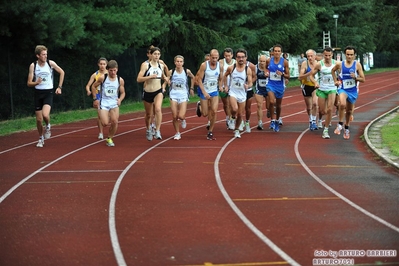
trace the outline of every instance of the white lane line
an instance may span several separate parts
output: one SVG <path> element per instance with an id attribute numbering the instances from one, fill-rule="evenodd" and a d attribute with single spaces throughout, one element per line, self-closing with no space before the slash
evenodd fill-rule
<path id="1" fill-rule="evenodd" d="M 57 135 L 52 137 L 51 139 L 74 133 L 96 128 L 98 126 L 89 126 L 91 127 L 87 127 L 80 129 Z M 37 143 L 37 141 L 33 141 L 28 143 L 17 146 L 6 150 L 0 151 L 0 155 L 4 153 L 8 152 L 27 146 Z M 293 95 L 286 96 L 285 98 L 288 98 L 297 96 L 301 96 L 302 95 L 293 89 L 291 89 L 287 91 L 287 94 L 293 93 Z M 127 119 L 119 121 L 119 123 L 124 123 L 133 121 L 137 120 L 141 120 L 145 117 L 137 117 L 135 118 Z M 378 81 L 374 83 L 367 83 L 361 86 L 363 87 L 375 85 L 381 83 Z M 365 94 L 379 89 L 384 87 L 380 87 L 370 91 L 368 91 L 365 93 L 360 92 L 363 90 L 360 90 L 359 94 Z M 297 101 L 297 102 L 285 105 L 283 105 L 283 107 L 302 102 L 304 101 Z M 195 115 L 191 116 L 189 116 L 186 118 L 198 117 Z M 397 78 L 392 78 L 390 79 L 386 79 L 389 80 L 397 80 Z M 163 112 L 163 114 L 169 114 L 172 112 Z M 223 108 L 219 110 L 217 111 L 222 113 L 223 109 Z M 256 101 L 250 105 L 256 105 Z M 141 127 L 137 129 L 145 129 L 145 127 Z M 196 109 L 194 108 L 196 107 L 192 108 L 187 109 L 187 110 Z M 256 111 L 251 113 L 252 114 L 256 114 Z M 163 122 L 162 124 L 166 123 L 167 122 Z M 392 85 L 391 83 L 389 86 Z M 266 111 L 266 108 L 265 110 L 262 111 Z"/>
<path id="2" fill-rule="evenodd" d="M 227 202 L 236 214 L 251 231 L 268 246 L 283 259 L 290 264 L 296 266 L 301 265 L 293 259 L 280 248 L 275 244 L 266 236 L 253 224 L 251 222 L 241 211 L 236 205 L 233 201 L 224 187 L 220 177 L 219 166 L 219 162 L 221 157 L 223 153 L 227 147 L 235 138 L 233 138 L 227 142 L 220 151 L 217 156 L 215 160 L 214 165 L 215 178 L 220 191 Z"/>
<path id="3" fill-rule="evenodd" d="M 305 129 L 297 139 L 294 146 L 295 154 L 298 160 L 302 166 L 315 180 L 329 191 L 351 206 L 364 214 L 369 217 L 384 225 L 393 230 L 399 233 L 399 228 L 392 224 L 373 214 L 351 201 L 328 185 L 323 181 L 315 174 L 310 169 L 302 159 L 299 150 L 299 144 L 303 136 L 309 129 Z M 390 97 L 390 96 L 398 93 L 399 92 L 394 92 L 389 94 L 369 102 L 363 105 L 357 107 L 354 109 L 358 109 L 380 100 L 384 98 Z M 391 86 L 391 84 L 387 86 Z"/>
<path id="4" fill-rule="evenodd" d="M 58 171 L 41 171 L 41 173 L 100 173 L 117 172 L 121 172 L 124 170 L 60 170 Z"/>
<path id="5" fill-rule="evenodd" d="M 0 204 L 13 192 L 18 188 L 24 183 L 41 171 L 46 168 L 59 161 L 70 155 L 75 153 L 86 148 L 94 145 L 98 143 L 97 142 L 93 142 L 95 143 L 92 143 L 72 151 L 59 157 L 51 162 L 45 165 L 23 179 L 12 187 L 4 194 L 0 197 Z"/>
<path id="6" fill-rule="evenodd" d="M 172 140 L 174 136 L 168 138 L 159 142 L 153 146 L 144 151 L 133 160 L 122 172 L 119 176 L 115 184 L 111 195 L 109 207 L 109 229 L 111 242 L 115 257 L 118 265 L 123 266 L 127 265 L 119 242 L 117 233 L 115 217 L 116 201 L 121 183 L 128 172 L 135 163 L 139 160 L 146 154 L 155 148 L 168 141 L 168 140 Z M 203 127 L 204 126 L 200 126 L 187 130 L 181 134 L 183 134 Z"/>

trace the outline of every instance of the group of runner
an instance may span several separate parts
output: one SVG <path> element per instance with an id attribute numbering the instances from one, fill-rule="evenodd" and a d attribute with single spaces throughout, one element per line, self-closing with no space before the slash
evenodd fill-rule
<path id="1" fill-rule="evenodd" d="M 278 133 L 282 125 L 281 110 L 285 87 L 290 78 L 289 61 L 282 56 L 282 45 L 276 44 L 270 50 L 270 56 L 260 55 L 256 65 L 247 60 L 248 55 L 246 49 L 237 49 L 234 54 L 232 48 L 226 48 L 223 52 L 224 59 L 220 59 L 218 50 L 212 49 L 199 68 L 196 74 L 184 67 L 184 57 L 180 55 L 174 57 L 175 68 L 171 69 L 160 59 L 161 51 L 158 47 L 150 46 L 147 52 L 148 60 L 142 63 L 137 78 L 137 83 L 144 83 L 142 98 L 145 109 L 146 138 L 149 142 L 154 138 L 161 140 L 162 104 L 166 88 L 169 87 L 169 95 L 175 131 L 174 140 L 181 140 L 180 126 L 184 129 L 187 125 L 185 118 L 189 97 L 194 95 L 195 85 L 200 100 L 197 104 L 197 115 L 207 117 L 207 140 L 215 140 L 213 133 L 220 96 L 226 117 L 226 127 L 234 132 L 235 138 L 241 138 L 241 131 L 251 132 L 250 121 L 252 100 L 254 95 L 257 103 L 258 130 L 263 130 L 263 102 L 266 102 L 267 117 L 271 119 L 269 128 Z M 358 96 L 358 82 L 365 82 L 365 77 L 360 63 L 356 61 L 356 51 L 354 47 L 349 46 L 344 49 L 345 60 L 337 62 L 333 59 L 333 50 L 328 47 L 323 50 L 321 61 L 316 60 L 316 52 L 310 48 L 306 53 L 307 59 L 301 57 L 299 77 L 309 119 L 309 130 L 315 130 L 323 127 L 320 117 L 325 116 L 322 138 L 330 139 L 328 129 L 331 123 L 333 105 L 338 106 L 339 120 L 334 133 L 339 135 L 343 129 L 343 137 L 348 140 L 350 136 L 349 126 L 355 103 Z M 115 146 L 113 139 L 118 127 L 119 107 L 125 96 L 124 80 L 117 75 L 118 65 L 115 60 L 108 61 L 101 57 L 98 61 L 99 70 L 92 74 L 86 86 L 87 95 L 93 96 L 93 107 L 98 109 L 98 139 L 104 139 L 103 127 L 110 125 L 106 142 L 107 146 Z M 43 147 L 45 138 L 51 137 L 49 114 L 52 102 L 52 81 L 48 81 L 54 67 L 61 75 L 56 93 L 61 93 L 64 72 L 56 63 L 50 60 L 46 69 L 47 49 L 43 46 L 38 46 L 36 53 L 38 60 L 29 67 L 28 86 L 35 87 L 35 100 L 37 123 L 39 135 L 38 147 Z M 48 92 L 44 102 L 41 99 L 43 91 Z M 319 120 L 316 125 L 317 109 L 319 113 Z M 42 126 L 43 119 L 46 124 L 45 131 Z M 44 91 L 44 79 L 46 87 Z"/>
<path id="2" fill-rule="evenodd" d="M 311 131 L 323 128 L 322 138 L 329 139 L 330 137 L 328 129 L 331 124 L 333 106 L 337 106 L 339 122 L 333 133 L 340 135 L 342 130 L 344 129 L 343 135 L 344 139 L 350 139 L 350 133 L 349 126 L 353 116 L 353 112 L 355 103 L 358 97 L 358 90 L 359 82 L 364 82 L 365 78 L 361 63 L 355 60 L 356 56 L 356 50 L 353 46 L 348 46 L 344 49 L 345 61 L 335 61 L 333 58 L 333 49 L 329 47 L 324 48 L 321 60 L 316 60 L 316 52 L 310 48 L 306 53 L 308 60 L 301 60 L 299 78 L 302 82 L 301 86 L 309 118 L 309 128 Z M 325 120 L 323 126 L 322 118 L 325 114 Z M 316 124 L 317 114 L 320 116 Z"/>
<path id="3" fill-rule="evenodd" d="M 270 56 L 260 55 L 256 65 L 247 60 L 248 56 L 246 49 L 239 49 L 234 52 L 230 47 L 223 50 L 223 59 L 220 59 L 218 50 L 212 49 L 198 69 L 195 76 L 191 70 L 184 68 L 184 57 L 180 55 L 174 57 L 175 68 L 171 69 L 160 59 L 161 51 L 158 47 L 151 46 L 147 52 L 148 60 L 142 63 L 136 81 L 143 84 L 143 93 L 142 98 L 145 109 L 146 138 L 150 142 L 153 138 L 161 139 L 162 103 L 167 87 L 169 87 L 169 96 L 175 132 L 174 139 L 181 140 L 180 126 L 184 129 L 187 125 L 185 118 L 189 97 L 194 95 L 195 86 L 200 100 L 197 104 L 197 115 L 207 117 L 207 140 L 215 140 L 213 133 L 220 98 L 223 104 L 223 108 L 226 116 L 226 128 L 234 131 L 234 137 L 241 138 L 241 131 L 251 132 L 250 121 L 252 100 L 254 95 L 257 103 L 258 130 L 263 130 L 263 103 L 266 102 L 267 117 L 271 119 L 269 129 L 279 132 L 283 122 L 281 117 L 282 103 L 286 85 L 290 77 L 290 72 L 288 60 L 282 56 L 282 46 L 277 44 L 270 49 Z M 349 126 L 354 105 L 358 95 L 358 82 L 364 82 L 365 78 L 360 63 L 355 60 L 356 51 L 354 47 L 348 46 L 344 51 L 346 59 L 342 62 L 334 62 L 332 49 L 328 47 L 323 50 L 322 57 L 317 60 L 316 52 L 310 48 L 306 53 L 307 59 L 300 61 L 299 77 L 309 119 L 309 129 L 313 131 L 324 127 L 322 136 L 325 140 L 330 138 L 328 130 L 331 123 L 333 106 L 338 106 L 339 112 L 339 121 L 334 133 L 339 135 L 344 128 L 343 137 L 348 140 L 350 136 Z M 107 137 L 107 145 L 113 146 L 112 135 Z M 93 95 L 99 84 L 95 83 L 91 86 Z M 324 126 L 322 124 L 321 116 L 325 116 Z M 316 124 L 317 111 L 319 115 L 319 120 Z M 104 127 L 107 123 L 98 123 Z M 111 129 L 113 121 L 111 116 Z M 103 134 L 100 130 L 99 137 Z"/>

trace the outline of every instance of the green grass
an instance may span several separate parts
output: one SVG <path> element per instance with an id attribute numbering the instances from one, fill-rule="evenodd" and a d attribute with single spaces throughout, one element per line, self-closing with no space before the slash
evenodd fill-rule
<path id="1" fill-rule="evenodd" d="M 0 121 L 0 136 L 3 136 L 18 132 L 25 131 L 36 130 L 36 124 L 34 115 L 29 117 L 21 118 L 12 120 Z M 57 125 L 64 124 L 72 122 L 85 120 L 90 119 L 96 117 L 96 110 L 92 108 L 88 109 L 56 113 L 51 113 L 51 125 Z M 143 111 L 144 109 L 142 102 L 135 102 L 124 100 L 120 108 L 120 114 L 133 113 L 131 112 Z M 398 68 L 382 68 L 378 69 L 374 69 L 365 73 L 366 76 L 372 74 L 396 70 L 399 70 Z M 300 85 L 300 81 L 296 78 L 292 78 L 287 87 L 295 87 Z M 163 107 L 169 107 L 169 100 L 167 97 L 163 102 Z M 198 101 L 198 97 L 196 96 L 190 98 L 190 102 L 194 102 Z"/>
<path id="2" fill-rule="evenodd" d="M 97 116 L 97 112 L 94 108 L 90 108 L 90 109 L 70 111 L 67 112 L 51 113 L 51 124 L 54 125 L 66 124 L 67 123 L 86 120 L 95 118 Z M 0 121 L 0 136 L 3 136 L 18 132 L 25 131 L 36 130 L 36 120 L 35 116 L 31 116 L 12 120 Z M 143 102 L 135 102 L 126 100 L 121 103 L 120 109 L 120 114 L 131 113 L 144 110 Z M 170 107 L 169 98 L 164 98 L 162 106 L 165 107 Z M 190 102 L 196 102 L 199 98 L 196 96 L 190 98 Z"/>
<path id="3" fill-rule="evenodd" d="M 398 142 L 399 138 L 399 115 L 397 115 L 386 124 L 381 130 L 382 143 L 384 147 L 388 147 L 393 155 L 398 156 L 399 156 L 399 146 Z"/>

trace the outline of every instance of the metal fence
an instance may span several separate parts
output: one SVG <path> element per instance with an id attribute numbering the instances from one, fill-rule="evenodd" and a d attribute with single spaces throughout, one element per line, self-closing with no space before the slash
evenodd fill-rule
<path id="1" fill-rule="evenodd" d="M 6 47 L 7 55 L 7 64 L 0 64 L 0 83 L 0 96 L 1 100 L 0 111 L 0 121 L 34 115 L 33 98 L 33 88 L 27 87 L 26 83 L 29 64 L 35 60 L 34 54 L 22 56 L 16 52 L 9 51 Z M 66 74 L 63 86 L 63 94 L 60 96 L 54 96 L 54 101 L 52 112 L 56 112 L 91 108 L 92 104 L 92 98 L 86 95 L 85 87 L 91 74 L 97 70 L 97 58 L 84 61 L 62 51 L 55 51 L 49 50 L 49 59 L 56 61 L 58 65 L 63 68 Z M 126 99 L 133 101 L 141 101 L 142 85 L 136 82 L 137 74 L 139 71 L 141 63 L 147 59 L 146 53 L 146 49 L 134 49 L 132 48 L 127 50 L 121 55 L 114 58 L 107 58 L 117 60 L 119 67 L 118 75 L 124 78 L 125 82 L 126 95 Z M 378 52 L 374 54 L 374 68 L 399 67 L 399 52 L 394 53 L 386 52 Z M 183 54 L 185 58 L 185 66 L 190 69 L 195 73 L 199 64 L 189 55 Z M 167 53 L 162 55 L 162 59 L 172 68 L 174 55 L 168 55 Z M 55 73 L 55 84 L 58 84 L 58 75 Z M 0 49 L 4 48 L 0 43 Z"/>

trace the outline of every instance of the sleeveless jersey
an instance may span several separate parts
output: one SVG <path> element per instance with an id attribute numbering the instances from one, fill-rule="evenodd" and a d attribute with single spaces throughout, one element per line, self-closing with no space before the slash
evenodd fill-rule
<path id="1" fill-rule="evenodd" d="M 335 86 L 333 77 L 332 76 L 331 71 L 335 64 L 335 60 L 333 58 L 332 61 L 331 66 L 327 67 L 324 63 L 324 59 L 320 61 L 321 66 L 321 70 L 319 72 L 319 86 L 320 84 L 319 90 L 323 91 L 327 91 L 336 90 L 336 86 Z"/>
<path id="2" fill-rule="evenodd" d="M 145 76 L 149 76 L 155 74 L 157 74 L 157 79 L 161 79 L 163 70 L 161 67 L 160 63 L 158 61 L 158 63 L 157 67 L 154 67 L 150 64 L 151 63 L 146 61 L 147 64 L 148 62 L 148 68 L 144 75 Z"/>
<path id="3" fill-rule="evenodd" d="M 236 63 L 236 60 L 234 59 L 232 59 L 230 64 L 227 63 L 225 57 L 223 60 L 223 75 L 226 72 L 228 67 Z M 229 88 L 230 84 L 230 74 L 227 78 L 227 85 Z"/>
<path id="4" fill-rule="evenodd" d="M 349 75 L 354 72 L 357 77 L 356 61 L 355 59 L 353 63 L 350 67 L 346 67 L 344 61 L 342 61 L 342 63 L 340 75 L 339 75 L 342 82 L 341 87 L 342 89 L 349 90 L 357 91 L 357 83 L 354 78 L 353 78 Z"/>
<path id="5" fill-rule="evenodd" d="M 211 93 L 216 92 L 218 89 L 218 83 L 219 75 L 222 73 L 219 73 L 220 67 L 219 60 L 217 63 L 215 69 L 211 69 L 209 63 L 209 61 L 207 61 L 206 64 L 206 69 L 205 71 L 203 80 L 204 88 L 208 94 Z"/>
<path id="6" fill-rule="evenodd" d="M 186 72 L 183 68 L 181 73 L 178 73 L 176 70 L 172 71 L 173 73 L 171 77 L 171 81 L 170 90 L 169 94 L 170 98 L 183 98 L 188 96 L 188 80 Z"/>
<path id="7" fill-rule="evenodd" d="M 278 70 L 284 73 L 285 69 L 284 64 L 284 58 L 280 58 L 280 61 L 276 64 L 274 61 L 274 57 L 272 57 L 270 61 L 270 63 L 268 67 L 269 73 L 269 75 L 267 85 L 268 87 L 272 87 L 276 89 L 284 90 L 284 80 L 282 75 L 277 75 L 276 71 Z"/>
<path id="8" fill-rule="evenodd" d="M 34 82 L 35 81 L 40 77 L 43 81 L 41 83 L 35 86 L 35 89 L 40 90 L 44 90 L 53 89 L 53 70 L 47 61 L 46 61 L 44 65 L 45 66 L 41 66 L 37 63 L 33 64 L 35 65 L 34 74 L 35 78 Z"/>
<path id="9" fill-rule="evenodd" d="M 247 91 L 252 91 L 253 90 L 252 86 L 250 87 L 248 87 Z M 250 63 L 248 60 L 246 64 L 247 68 L 249 68 L 250 64 Z M 247 80 L 247 77 L 246 78 Z"/>
<path id="10" fill-rule="evenodd" d="M 256 82 L 256 86 L 258 90 L 261 89 L 265 89 L 268 81 L 267 77 L 265 76 L 265 72 L 259 69 L 258 63 L 256 66 L 256 74 L 257 78 Z"/>
<path id="11" fill-rule="evenodd" d="M 229 89 L 231 90 L 240 91 L 244 91 L 245 93 L 245 89 L 244 84 L 245 84 L 247 79 L 247 75 L 246 68 L 244 68 L 244 70 L 240 72 L 238 71 L 236 67 L 234 67 L 234 69 L 230 75 L 231 79 L 231 83 Z"/>
<path id="12" fill-rule="evenodd" d="M 98 70 L 94 73 L 96 74 L 94 80 L 97 81 L 98 79 L 101 75 L 101 74 Z M 101 90 L 101 85 L 99 85 L 96 89 L 96 94 L 99 94 Z"/>
<path id="13" fill-rule="evenodd" d="M 117 75 L 114 81 L 110 80 L 108 75 L 106 75 L 106 77 L 104 81 L 101 86 L 101 105 L 115 104 L 113 103 L 117 102 L 119 89 L 119 79 Z"/>
<path id="14" fill-rule="evenodd" d="M 308 76 L 307 75 L 306 80 L 302 80 L 302 84 L 309 86 L 315 86 L 315 84 L 314 83 L 310 81 L 310 77 Z M 305 72 L 305 74 L 311 72 L 312 70 L 308 62 L 307 63 L 307 68 Z"/>

